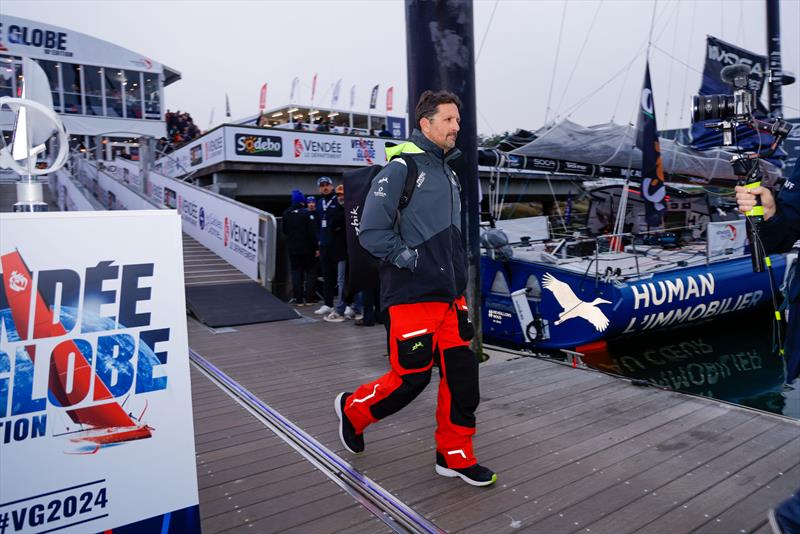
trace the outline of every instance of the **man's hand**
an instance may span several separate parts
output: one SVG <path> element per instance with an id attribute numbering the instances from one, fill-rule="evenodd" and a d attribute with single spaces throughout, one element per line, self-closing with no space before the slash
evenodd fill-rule
<path id="1" fill-rule="evenodd" d="M 750 212 L 756 205 L 756 197 L 760 196 L 762 205 L 764 209 L 764 220 L 767 220 L 773 216 L 776 210 L 774 197 L 770 189 L 760 186 L 749 189 L 743 186 L 736 186 L 735 188 L 737 201 L 739 210 L 743 213 Z"/>

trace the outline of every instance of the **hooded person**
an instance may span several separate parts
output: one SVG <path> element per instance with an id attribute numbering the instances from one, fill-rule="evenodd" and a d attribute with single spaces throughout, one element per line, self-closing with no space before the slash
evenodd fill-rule
<path id="1" fill-rule="evenodd" d="M 291 192 L 291 205 L 282 214 L 282 230 L 287 239 L 287 248 L 289 256 L 293 296 L 292 302 L 298 305 L 309 305 L 316 301 L 314 287 L 316 280 L 315 258 L 317 251 L 317 229 L 314 214 L 307 209 L 305 195 L 300 191 L 296 189 Z"/>

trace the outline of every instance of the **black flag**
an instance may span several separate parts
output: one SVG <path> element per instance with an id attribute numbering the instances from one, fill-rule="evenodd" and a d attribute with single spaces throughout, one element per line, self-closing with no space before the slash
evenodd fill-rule
<path id="1" fill-rule="evenodd" d="M 660 151 L 652 89 L 648 62 L 646 66 L 645 79 L 641 94 L 640 107 L 637 123 L 637 140 L 636 145 L 642 152 L 642 180 L 641 191 L 645 206 L 645 216 L 647 224 L 651 227 L 657 227 L 662 225 L 666 208 L 665 200 L 666 192 L 663 169 L 663 163 Z"/>

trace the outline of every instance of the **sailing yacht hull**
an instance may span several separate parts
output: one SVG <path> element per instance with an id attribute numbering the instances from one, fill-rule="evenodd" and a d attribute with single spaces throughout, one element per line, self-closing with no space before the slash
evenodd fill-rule
<path id="1" fill-rule="evenodd" d="M 750 257 L 746 256 L 687 267 L 666 270 L 642 277 L 625 278 L 609 276 L 596 277 L 593 270 L 583 274 L 554 265 L 512 259 L 506 263 L 483 256 L 481 260 L 482 290 L 482 322 L 484 339 L 488 342 L 512 347 L 549 350 L 572 349 L 591 342 L 676 328 L 711 320 L 771 303 L 771 285 L 769 272 L 753 273 Z M 786 267 L 786 256 L 774 255 L 772 259 L 772 284 L 777 292 L 783 279 Z"/>

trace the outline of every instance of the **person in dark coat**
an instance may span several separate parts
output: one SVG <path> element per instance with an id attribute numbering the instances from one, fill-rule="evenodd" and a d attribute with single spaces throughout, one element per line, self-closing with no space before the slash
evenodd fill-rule
<path id="1" fill-rule="evenodd" d="M 417 127 L 408 142 L 386 148 L 388 163 L 375 175 L 365 200 L 358 235 L 359 243 L 367 252 L 380 259 L 381 307 L 388 310 L 389 332 L 389 371 L 378 379 L 362 384 L 351 392 L 341 392 L 333 403 L 339 423 L 339 436 L 344 448 L 355 455 L 365 450 L 363 431 L 371 425 L 399 411 L 415 399 L 428 386 L 435 362 L 440 374 L 435 433 L 436 449 L 435 472 L 441 476 L 459 478 L 472 486 L 488 486 L 496 482 L 497 476 L 492 470 L 477 463 L 473 446 L 476 423 L 475 413 L 480 401 L 478 359 L 469 346 L 474 334 L 464 293 L 467 286 L 467 254 L 462 242 L 460 184 L 449 164 L 462 153 L 455 147 L 460 125 L 460 98 L 446 91 L 426 91 L 420 96 L 415 113 Z M 400 212 L 400 204 L 411 167 L 398 155 L 404 155 L 413 162 L 416 176 L 412 175 L 417 191 Z"/>
<path id="2" fill-rule="evenodd" d="M 316 204 L 316 218 L 319 246 L 319 265 L 323 280 L 323 293 L 324 301 L 322 306 L 313 313 L 317 315 L 327 315 L 334 311 L 334 298 L 337 279 L 337 268 L 338 262 L 334 248 L 332 228 L 332 221 L 339 216 L 344 214 L 343 208 L 338 203 L 331 178 L 327 176 L 321 176 L 318 180 L 319 195 Z"/>
<path id="3" fill-rule="evenodd" d="M 761 225 L 759 232 L 766 254 L 788 252 L 800 238 L 800 165 L 796 165 L 791 176 L 786 181 L 776 198 L 769 188 L 760 187 L 736 186 L 736 197 L 740 211 L 746 213 L 756 208 L 756 197 L 760 198 L 764 221 Z M 790 384 L 800 376 L 800 271 L 795 263 L 792 274 L 787 277 L 786 304 L 788 312 L 788 321 L 784 346 L 784 354 L 786 365 L 786 383 Z M 778 534 L 800 533 L 800 487 L 793 495 L 768 512 L 769 523 L 773 531 Z"/>
<path id="4" fill-rule="evenodd" d="M 337 288 L 338 292 L 337 301 L 333 311 L 324 317 L 325 322 L 342 322 L 348 318 L 353 318 L 356 314 L 357 305 L 351 308 L 355 295 L 350 294 L 347 285 L 346 277 L 347 271 L 347 251 L 346 220 L 344 208 L 344 188 L 341 184 L 335 187 L 336 199 L 341 209 L 332 213 L 330 221 L 331 251 L 332 260 L 336 262 L 337 268 Z"/>
<path id="5" fill-rule="evenodd" d="M 312 304 L 316 300 L 314 291 L 315 279 L 315 258 L 317 251 L 317 227 L 314 214 L 307 209 L 305 195 L 295 188 L 292 192 L 292 204 L 283 214 L 283 231 L 287 238 L 287 246 L 290 262 L 293 298 L 293 302 L 298 305 Z"/>

